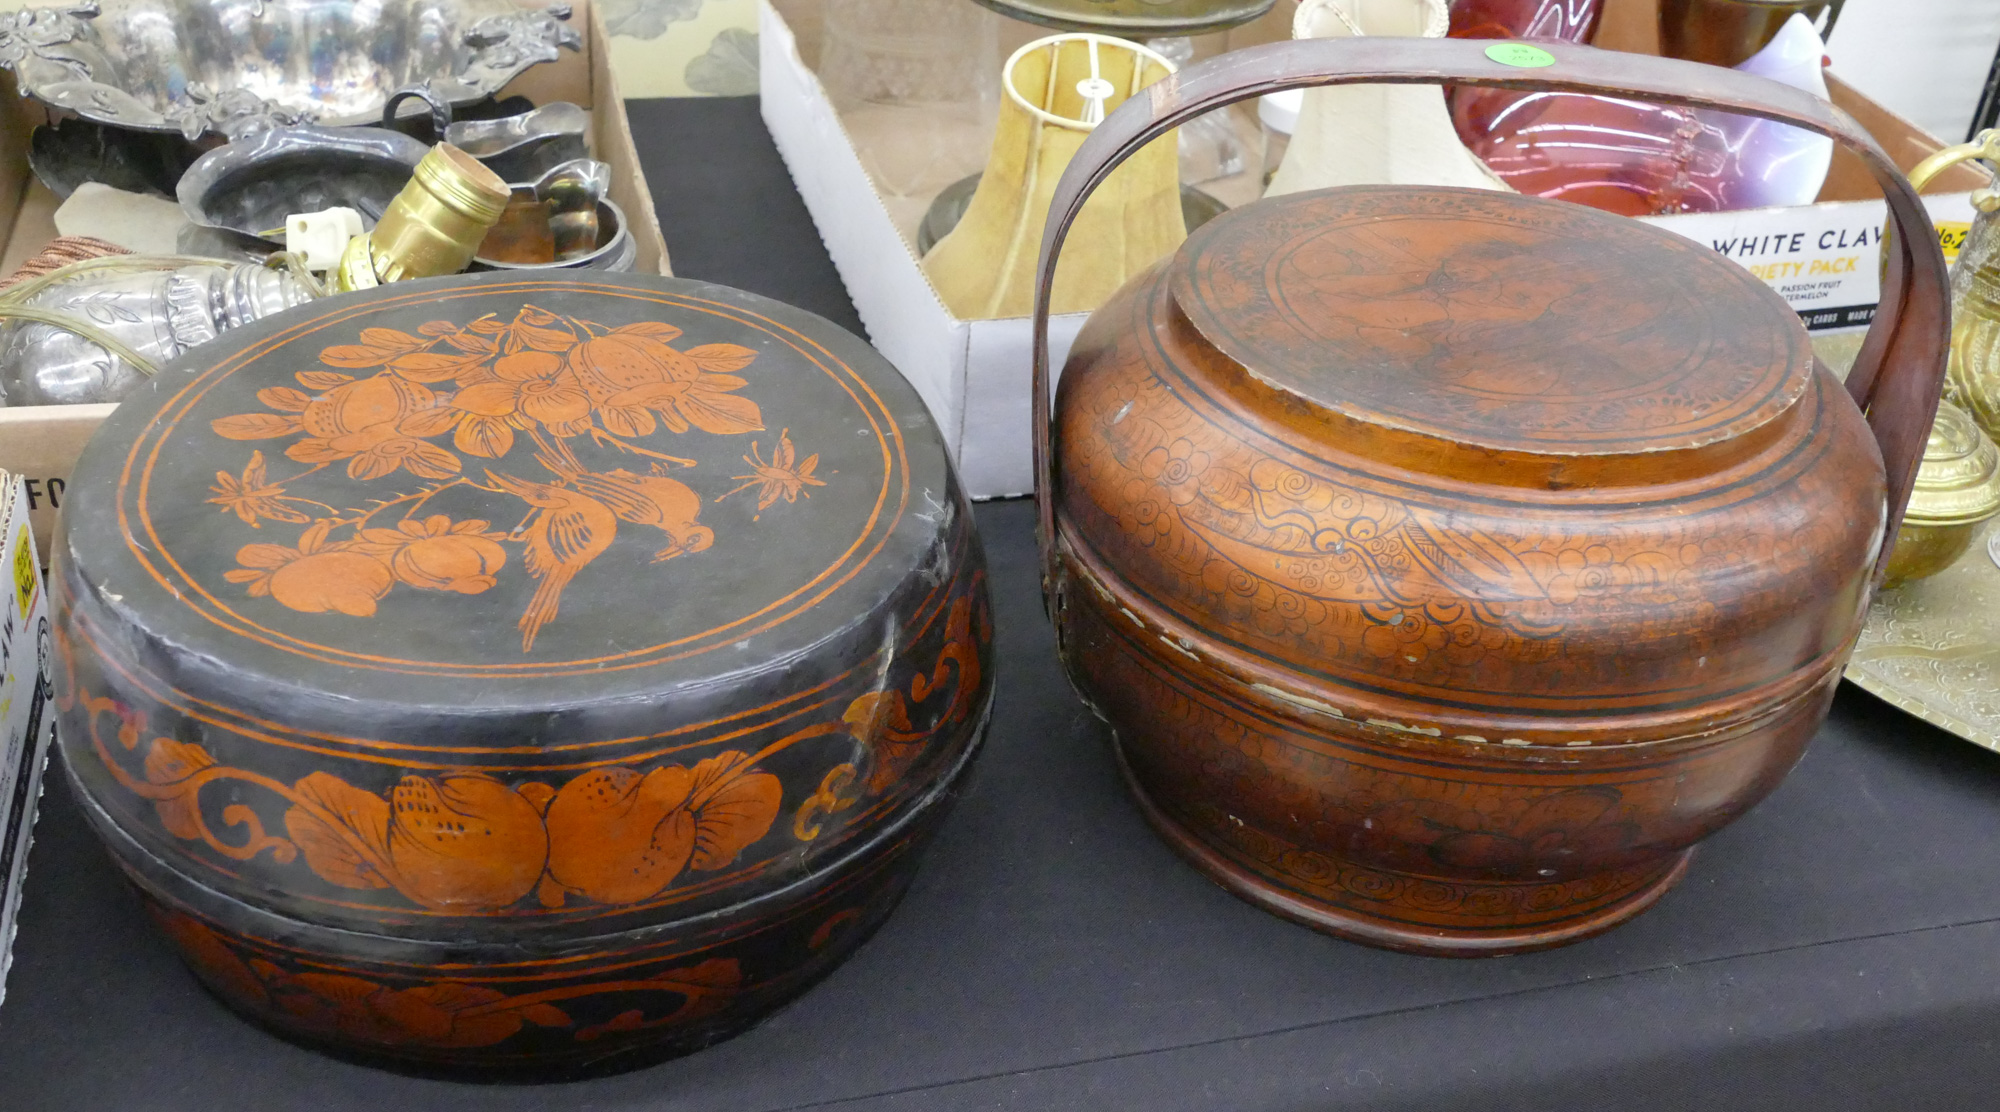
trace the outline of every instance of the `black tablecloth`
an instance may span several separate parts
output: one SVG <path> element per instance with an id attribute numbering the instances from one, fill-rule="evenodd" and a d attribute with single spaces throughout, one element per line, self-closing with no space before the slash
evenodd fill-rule
<path id="1" fill-rule="evenodd" d="M 680 1062 L 585 1084 L 515 1088 L 457 1085 L 391 1075 L 318 1057 L 240 1022 L 194 987 L 89 836 L 59 776 L 52 776 L 34 849 L 12 983 L 0 1017 L 0 1110 L 434 1110 L 1120 1109 L 1850 1109 L 1989 1108 L 2000 1098 L 2000 760 L 1847 689 L 1802 765 L 1772 798 L 1703 847 L 1686 881 L 1650 912 L 1613 934 L 1554 953 L 1470 962 L 1397 956 L 1335 941 L 1258 912 L 1204 881 L 1150 834 L 1119 785 L 1103 736 L 1060 677 L 1035 585 L 1029 504 L 982 505 L 977 515 L 993 565 L 1001 685 L 984 762 L 901 910 L 847 966 L 757 1030 Z M 629 109 L 678 272 L 770 293 L 858 329 L 850 306 L 758 118 L 755 100 L 633 102 Z"/>

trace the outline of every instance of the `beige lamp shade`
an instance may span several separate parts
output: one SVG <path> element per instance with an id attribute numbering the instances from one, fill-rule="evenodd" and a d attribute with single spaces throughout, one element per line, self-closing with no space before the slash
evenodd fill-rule
<path id="1" fill-rule="evenodd" d="M 1101 118 L 1140 90 L 1174 72 L 1170 61 L 1135 43 L 1093 34 L 1066 34 L 1031 42 L 1011 56 L 1003 68 L 1001 107 L 990 158 L 962 219 L 924 257 L 922 266 L 947 308 L 960 320 L 1024 316 L 1031 312 L 1037 254 L 1055 186 L 1078 148 Z M 1170 132 L 1149 144 L 1109 176 L 1076 219 L 1054 279 L 1053 310 L 1059 313 L 1094 310 L 1133 275 L 1173 251 L 1187 237 L 1179 200 L 1177 134 Z"/>
<path id="2" fill-rule="evenodd" d="M 1291 140 L 1265 195 L 1269 196 L 1353 184 L 1422 184 L 1512 191 L 1457 139 L 1441 87 L 1425 85 L 1352 85 L 1307 90 Z M 1445 0 L 1304 0 L 1294 16 L 1293 38 L 1388 36 L 1442 38 L 1447 33 L 1449 14 Z"/>

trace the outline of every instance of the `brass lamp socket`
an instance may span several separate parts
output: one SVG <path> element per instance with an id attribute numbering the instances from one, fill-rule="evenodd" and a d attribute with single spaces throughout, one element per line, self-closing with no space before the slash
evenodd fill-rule
<path id="1" fill-rule="evenodd" d="M 470 263 L 486 233 L 499 219 L 511 195 L 505 182 L 480 162 L 448 143 L 439 143 L 419 162 L 408 185 L 393 200 L 367 238 L 369 256 L 378 281 L 389 282 L 459 273 Z"/>

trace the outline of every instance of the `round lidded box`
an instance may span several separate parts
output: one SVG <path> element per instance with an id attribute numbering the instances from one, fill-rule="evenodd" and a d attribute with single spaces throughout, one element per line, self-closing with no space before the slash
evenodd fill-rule
<path id="1" fill-rule="evenodd" d="M 1861 415 L 1814 358 L 1795 314 L 1759 280 L 1695 242 L 1579 206 L 1466 189 L 1359 186 L 1271 198 L 1220 217 L 1094 313 L 1073 346 L 1056 401 L 1054 610 L 1069 673 L 1114 729 L 1118 755 L 1143 811 L 1167 840 L 1220 883 L 1264 907 L 1360 942 L 1448 956 L 1503 953 L 1564 944 L 1610 928 L 1651 906 L 1683 873 L 1691 844 L 1767 794 L 1803 752 L 1831 697 L 1868 593 L 1886 516 L 1883 466 Z"/>
<path id="2" fill-rule="evenodd" d="M 202 979 L 230 1004 L 288 1035 L 364 1056 L 499 1075 L 603 1067 L 698 1047 L 754 1022 L 838 962 L 888 913 L 977 748 L 993 687 L 983 560 L 963 496 L 923 402 L 874 350 L 816 316 L 728 288 L 668 279 L 476 277 L 407 283 L 317 304 L 233 333 L 165 371 L 109 419 L 79 463 L 55 561 L 64 755 L 88 816 Z"/>

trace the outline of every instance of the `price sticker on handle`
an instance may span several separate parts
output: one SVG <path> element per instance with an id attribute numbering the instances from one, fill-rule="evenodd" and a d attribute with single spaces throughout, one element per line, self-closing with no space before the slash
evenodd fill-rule
<path id="1" fill-rule="evenodd" d="M 1556 58 L 1546 50 L 1522 42 L 1503 42 L 1487 47 L 1484 53 L 1491 60 L 1502 65 L 1518 68 L 1542 68 L 1554 65 Z"/>

